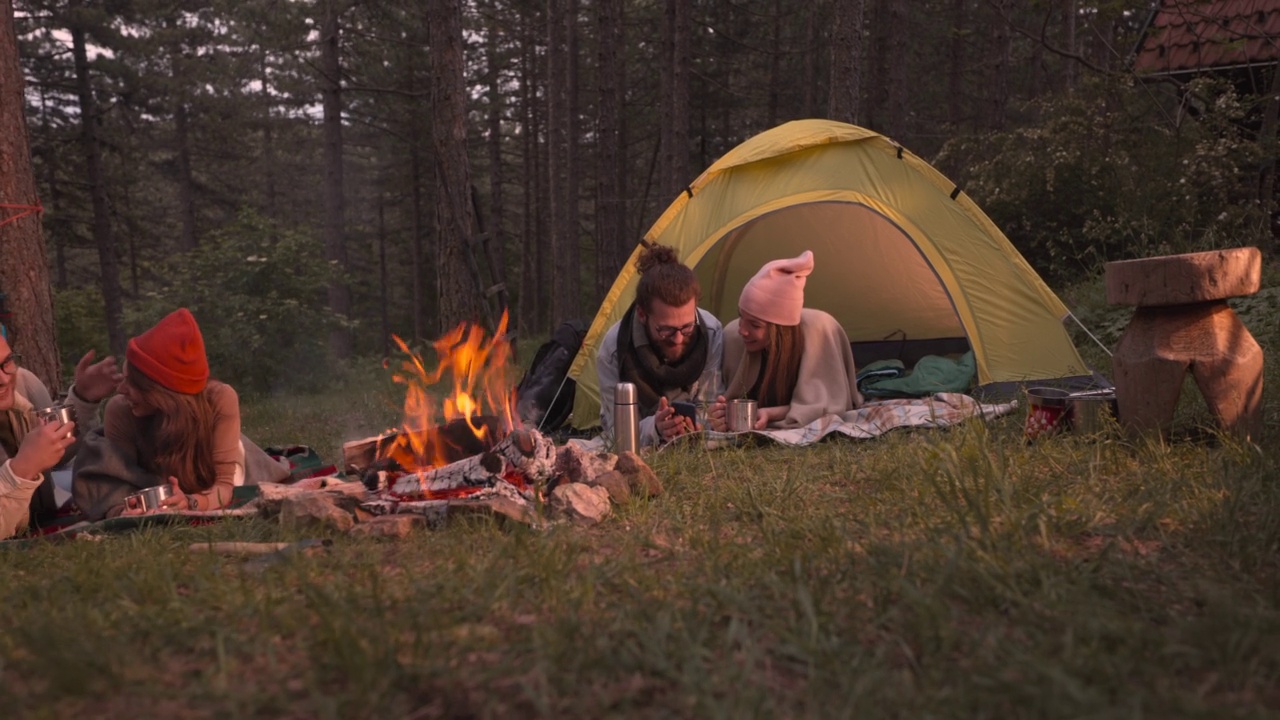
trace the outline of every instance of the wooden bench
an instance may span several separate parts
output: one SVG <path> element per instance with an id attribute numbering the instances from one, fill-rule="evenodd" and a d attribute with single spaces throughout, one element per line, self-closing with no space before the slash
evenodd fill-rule
<path id="1" fill-rule="evenodd" d="M 1260 287 L 1261 253 L 1252 247 L 1112 262 L 1105 266 L 1105 281 L 1108 303 L 1136 305 L 1136 312 L 1122 336 L 1112 359 L 1120 420 L 1126 428 L 1136 432 L 1158 431 L 1167 437 L 1186 374 L 1189 370 L 1221 429 L 1245 439 L 1259 439 L 1262 427 L 1263 351 L 1227 303 L 1226 298 L 1255 294 Z"/>

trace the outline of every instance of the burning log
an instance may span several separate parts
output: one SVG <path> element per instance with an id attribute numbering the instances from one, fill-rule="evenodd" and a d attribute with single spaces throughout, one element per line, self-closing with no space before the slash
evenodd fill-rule
<path id="1" fill-rule="evenodd" d="M 406 500 L 436 499 L 443 497 L 464 495 L 473 490 L 493 487 L 503 481 L 526 493 L 533 492 L 533 488 L 552 477 L 556 454 L 554 443 L 536 430 L 515 430 L 487 451 L 443 466 L 418 472 L 407 472 L 392 480 L 386 471 L 378 472 L 382 480 L 379 484 L 391 497 Z"/>

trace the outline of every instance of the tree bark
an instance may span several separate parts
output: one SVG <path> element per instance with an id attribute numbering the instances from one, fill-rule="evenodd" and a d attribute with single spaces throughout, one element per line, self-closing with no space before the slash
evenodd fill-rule
<path id="1" fill-rule="evenodd" d="M 12 349 L 23 356 L 24 365 L 39 377 L 55 395 L 61 390 L 60 362 L 53 316 L 52 295 L 39 211 L 32 210 L 21 217 L 16 217 L 26 210 L 20 208 L 0 208 L 0 247 L 4 250 L 0 263 L 0 290 L 6 294 L 6 305 L 11 313 L 12 327 L 7 328 Z M 12 0 L 0 0 L 0 205 L 39 207 L 32 165 L 28 131 L 24 111 L 25 82 L 19 60 Z"/>
<path id="2" fill-rule="evenodd" d="M 334 277 L 329 280 L 328 297 L 330 311 L 345 321 L 351 316 L 351 295 L 347 282 L 348 260 L 345 236 L 345 199 L 343 158 L 344 154 L 342 116 L 343 106 L 340 49 L 340 11 L 337 0 L 325 0 L 320 49 L 320 83 L 323 106 L 323 129 L 325 153 L 325 245 L 326 257 L 334 266 Z M 330 350 L 337 359 L 344 359 L 352 356 L 353 344 L 351 331 L 345 326 L 332 329 L 330 335 Z"/>
<path id="3" fill-rule="evenodd" d="M 573 4 L 571 0 L 548 0 L 547 9 L 548 34 L 547 127 L 549 142 L 547 167 L 550 196 L 549 212 L 551 240 L 550 253 L 555 262 L 551 264 L 551 325 L 576 317 L 578 310 L 576 299 L 579 269 L 574 260 L 577 238 L 577 216 L 575 198 L 571 196 L 572 144 L 571 59 L 568 48 Z"/>
<path id="4" fill-rule="evenodd" d="M 835 0 L 831 45 L 831 79 L 829 85 L 829 118 L 853 124 L 860 124 L 861 97 L 862 89 L 863 28 L 864 0 Z"/>
<path id="5" fill-rule="evenodd" d="M 1074 54 L 1078 52 L 1077 43 L 1077 0 L 1062 0 L 1062 6 L 1064 17 L 1064 35 L 1063 44 L 1067 52 Z M 1063 82 L 1066 90 L 1073 91 L 1076 87 L 1078 79 L 1078 63 L 1073 60 L 1066 60 L 1063 64 Z"/>
<path id="6" fill-rule="evenodd" d="M 426 6 L 432 64 L 432 132 L 437 160 L 437 200 L 436 205 L 439 233 L 437 273 L 441 320 L 446 329 L 464 322 L 480 322 L 484 317 L 472 247 L 475 219 L 471 199 L 470 167 L 467 155 L 465 63 L 463 43 L 463 0 L 430 0 Z"/>
<path id="7" fill-rule="evenodd" d="M 490 27 L 486 49 L 488 72 L 489 111 L 488 116 L 489 196 L 488 248 L 492 274 L 492 282 L 508 288 L 505 260 L 506 234 L 505 229 L 505 210 L 504 165 L 502 151 L 504 140 L 503 122 L 505 111 L 502 89 L 502 79 L 498 28 Z M 514 337 L 519 327 L 519 317 L 509 312 L 511 308 L 503 307 L 509 314 L 508 333 Z M 499 297 L 509 298 L 509 291 L 504 291 Z"/>
<path id="8" fill-rule="evenodd" d="M 99 260 L 100 282 L 105 308 L 107 330 L 111 353 L 115 355 L 124 355 L 126 340 L 123 328 L 123 303 L 116 244 L 109 211 L 105 177 L 102 166 L 101 149 L 97 134 L 98 114 L 90 77 L 86 45 L 86 34 L 78 10 L 80 6 L 78 0 L 71 4 L 71 29 L 74 61 L 81 127 L 80 141 L 86 162 L 93 214 L 92 230 Z"/>

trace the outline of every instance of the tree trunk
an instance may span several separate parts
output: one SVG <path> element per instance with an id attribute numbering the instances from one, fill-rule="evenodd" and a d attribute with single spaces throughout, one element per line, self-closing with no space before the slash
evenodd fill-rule
<path id="1" fill-rule="evenodd" d="M 988 87 L 987 122 L 986 130 L 1000 130 L 1004 128 L 1006 117 L 1006 108 L 1009 97 L 1009 77 L 1011 58 L 1012 34 L 1004 18 L 1008 16 L 1009 0 L 991 0 L 996 13 L 990 25 L 990 68 L 986 83 Z"/>
<path id="2" fill-rule="evenodd" d="M 25 82 L 20 64 L 11 0 L 0 0 L 0 204 L 19 207 L 0 207 L 0 245 L 3 249 L 3 259 L 0 263 L 0 290 L 6 294 L 6 305 L 11 313 L 12 327 L 7 328 L 12 349 L 23 356 L 25 365 L 42 380 L 55 395 L 61 390 L 60 362 L 53 316 L 52 296 L 39 211 L 34 209 L 39 206 L 32 166 L 28 132 L 24 111 Z"/>
<path id="3" fill-rule="evenodd" d="M 178 190 L 179 210 L 181 217 L 181 227 L 180 250 L 184 252 L 195 249 L 198 244 L 195 213 L 195 195 L 193 185 L 189 130 L 188 109 L 184 102 L 179 101 L 175 111 L 175 137 L 177 148 Z"/>
<path id="4" fill-rule="evenodd" d="M 889 0 L 888 35 L 887 52 L 892 53 L 894 57 L 888 61 L 887 105 L 888 115 L 885 130 L 888 135 L 898 142 L 904 142 L 908 133 L 907 120 L 907 96 L 909 91 L 907 69 L 908 63 L 905 55 L 910 52 L 910 40 L 912 36 L 909 26 L 907 0 Z"/>
<path id="5" fill-rule="evenodd" d="M 1064 16 L 1064 37 L 1063 41 L 1064 47 L 1069 53 L 1077 53 L 1077 0 L 1062 0 L 1062 8 Z M 1068 59 L 1063 62 L 1063 80 L 1065 89 L 1072 92 L 1076 87 L 1078 79 L 1078 63 L 1074 60 Z"/>
<path id="6" fill-rule="evenodd" d="M 506 236 L 504 219 L 505 213 L 504 163 L 502 153 L 504 139 L 503 124 L 504 113 L 499 36 L 497 28 L 490 28 L 487 43 L 488 85 L 489 105 L 488 128 L 489 180 L 490 198 L 488 232 L 489 239 L 487 244 L 492 268 L 492 282 L 508 288 L 501 296 L 509 297 L 505 259 Z M 519 318 L 509 312 L 509 334 L 515 335 L 519 326 Z M 503 307 L 508 313 L 511 308 Z"/>
<path id="7" fill-rule="evenodd" d="M 537 159 L 538 147 L 536 140 L 538 133 L 534 120 L 534 85 L 538 76 L 534 49 L 533 32 L 528 28 L 533 23 L 526 15 L 522 20 L 523 37 L 520 70 L 520 106 L 523 174 L 526 179 L 526 187 L 523 193 L 523 209 L 521 235 L 520 325 L 530 334 L 538 332 L 542 329 L 541 320 L 540 286 L 538 282 L 539 265 L 543 236 L 538 233 L 537 210 L 541 198 L 540 191 L 542 175 Z"/>
<path id="8" fill-rule="evenodd" d="M 471 245 L 475 220 L 472 206 L 470 170 L 467 154 L 465 63 L 463 41 L 463 0 L 431 0 L 426 4 L 432 64 L 432 132 L 437 160 L 437 200 L 436 205 L 439 234 L 437 272 L 441 319 L 446 329 L 464 322 L 478 323 L 483 317 L 478 274 Z"/>
<path id="9" fill-rule="evenodd" d="M 412 257 L 411 262 L 412 274 L 413 328 L 415 340 L 426 339 L 425 308 L 425 289 L 424 244 L 425 224 L 422 194 L 423 175 L 419 150 L 415 142 L 411 152 L 411 165 L 412 229 Z"/>
<path id="10" fill-rule="evenodd" d="M 345 238 L 345 208 L 344 189 L 341 62 L 340 57 L 340 30 L 338 0 L 326 0 L 320 41 L 320 82 L 323 105 L 323 130 L 325 153 L 325 245 L 326 257 L 334 266 L 335 275 L 328 283 L 329 310 L 345 321 L 351 316 L 351 296 L 347 282 L 348 262 Z M 337 359 L 344 359 L 352 356 L 353 344 L 351 332 L 346 326 L 333 329 L 330 334 L 330 350 Z"/>
<path id="11" fill-rule="evenodd" d="M 860 109 L 862 74 L 864 0 L 835 0 L 831 45 L 831 74 L 829 103 L 829 118 L 857 125 L 861 122 Z"/>
<path id="12" fill-rule="evenodd" d="M 71 29 L 81 128 L 80 139 L 86 162 L 93 212 L 92 230 L 99 258 L 100 282 L 105 308 L 107 330 L 111 354 L 124 355 L 126 340 L 123 328 L 123 301 L 120 283 L 117 249 L 109 212 L 106 184 L 101 158 L 101 150 L 97 135 L 98 116 L 89 73 L 85 34 L 77 10 L 80 3 L 72 2 Z"/>
<path id="13" fill-rule="evenodd" d="M 575 317 L 578 310 L 574 299 L 579 286 L 576 280 L 579 268 L 571 263 L 572 245 L 576 243 L 577 215 L 570 192 L 572 110 L 570 82 L 569 30 L 572 3 L 568 0 L 549 0 L 547 5 L 548 41 L 548 70 L 547 91 L 548 103 L 547 126 L 549 141 L 547 170 L 550 195 L 550 252 L 555 261 L 552 265 L 551 325 Z"/>
<path id="14" fill-rule="evenodd" d="M 597 179 L 596 242 L 597 266 L 594 302 L 602 299 L 619 271 L 622 261 L 619 242 L 625 234 L 624 204 L 618 183 L 622 171 L 621 162 L 620 127 L 622 116 L 621 53 L 623 0 L 598 0 L 597 5 L 599 96 L 597 111 Z"/>
<path id="15" fill-rule="evenodd" d="M 564 239 L 564 253 L 558 266 L 563 270 L 563 280 L 557 280 L 557 287 L 564 292 L 562 320 L 577 318 L 581 313 L 581 292 L 583 281 L 581 243 L 581 209 L 580 146 L 582 137 L 580 132 L 579 67 L 579 0 L 567 0 L 568 4 L 565 20 L 567 59 L 564 107 L 566 111 L 565 177 L 564 198 L 567 210 L 560 219 L 564 226 L 560 236 Z"/>
<path id="16" fill-rule="evenodd" d="M 661 131 L 661 154 L 659 176 L 660 205 L 662 209 L 690 184 L 689 153 L 690 98 L 689 89 L 690 43 L 690 0 L 667 0 L 662 45 L 660 106 L 662 110 Z"/>
<path id="17" fill-rule="evenodd" d="M 951 11 L 949 60 L 947 87 L 948 120 L 953 130 L 957 130 L 962 126 L 964 119 L 964 74 L 966 57 L 967 15 L 968 0 L 952 0 Z"/>

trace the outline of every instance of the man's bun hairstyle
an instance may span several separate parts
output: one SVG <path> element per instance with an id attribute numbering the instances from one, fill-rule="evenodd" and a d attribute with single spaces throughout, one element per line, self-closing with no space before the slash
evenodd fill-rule
<path id="1" fill-rule="evenodd" d="M 682 263 L 675 248 L 643 241 L 644 249 L 636 260 L 635 266 L 640 278 L 636 293 L 636 304 L 647 313 L 651 311 L 654 299 L 673 307 L 680 307 L 692 300 L 700 300 L 701 288 L 696 276 L 691 269 Z"/>

